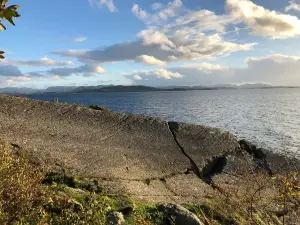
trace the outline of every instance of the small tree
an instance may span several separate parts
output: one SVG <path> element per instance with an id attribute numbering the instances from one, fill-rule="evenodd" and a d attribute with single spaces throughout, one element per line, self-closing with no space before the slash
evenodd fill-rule
<path id="1" fill-rule="evenodd" d="M 20 15 L 17 11 L 17 10 L 19 7 L 18 5 L 14 5 L 8 6 L 7 5 L 8 0 L 0 0 L 0 30 L 6 30 L 6 28 L 3 24 L 2 22 L 4 21 L 8 21 L 10 23 L 15 26 L 14 20 L 13 22 L 14 17 L 20 17 Z M 3 54 L 6 52 L 0 50 L 0 59 L 4 59 L 4 58 Z"/>

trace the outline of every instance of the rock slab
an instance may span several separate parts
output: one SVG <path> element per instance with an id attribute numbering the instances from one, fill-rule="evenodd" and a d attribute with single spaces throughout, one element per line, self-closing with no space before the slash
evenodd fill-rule
<path id="1" fill-rule="evenodd" d="M 152 203 L 174 202 L 179 203 L 201 203 L 207 194 L 215 191 L 208 186 L 213 176 L 220 173 L 227 169 L 228 173 L 237 171 L 246 165 L 247 160 L 251 161 L 253 157 L 248 152 L 245 158 L 241 157 L 241 149 L 239 143 L 232 134 L 211 127 L 172 122 L 167 122 L 160 119 L 143 116 L 118 113 L 107 110 L 54 102 L 36 101 L 27 98 L 4 95 L 0 95 L 0 138 L 5 138 L 15 145 L 26 150 L 31 157 L 39 164 L 51 166 L 56 165 L 73 170 L 83 176 L 95 178 L 102 185 L 113 194 L 130 194 L 134 199 Z"/>

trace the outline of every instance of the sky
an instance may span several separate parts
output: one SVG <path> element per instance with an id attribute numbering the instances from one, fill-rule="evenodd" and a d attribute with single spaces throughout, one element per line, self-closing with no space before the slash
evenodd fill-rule
<path id="1" fill-rule="evenodd" d="M 50 1 L 30 0 L 24 1 L 10 0 L 8 5 L 15 4 L 20 5 L 19 13 L 22 17 L 15 19 L 16 27 L 6 24 L 7 30 L 0 32 L 0 48 L 5 51 L 6 59 L 0 61 L 0 87 L 13 87 L 46 88 L 52 86 L 121 85 L 171 86 L 261 83 L 275 85 L 300 85 L 300 0 L 193 0 L 54 0 Z"/>

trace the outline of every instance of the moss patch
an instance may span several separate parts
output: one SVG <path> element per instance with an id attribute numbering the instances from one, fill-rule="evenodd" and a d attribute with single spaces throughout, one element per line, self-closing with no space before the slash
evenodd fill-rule
<path id="1" fill-rule="evenodd" d="M 44 179 L 42 183 L 48 185 L 57 185 L 80 189 L 85 190 L 91 192 L 100 193 L 102 192 L 102 188 L 101 188 L 96 180 L 91 180 L 83 178 L 81 178 L 78 176 L 74 175 L 66 170 L 64 170 L 60 172 L 50 172 L 46 174 Z"/>

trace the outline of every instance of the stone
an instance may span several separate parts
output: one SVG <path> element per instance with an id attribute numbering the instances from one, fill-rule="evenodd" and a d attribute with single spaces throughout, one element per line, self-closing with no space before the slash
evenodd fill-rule
<path id="1" fill-rule="evenodd" d="M 79 195 L 85 195 L 88 193 L 84 190 L 70 187 L 64 187 L 65 192 L 69 193 L 74 195 L 74 194 L 78 196 Z"/>
<path id="2" fill-rule="evenodd" d="M 293 152 L 283 154 L 272 152 L 269 150 L 261 148 L 259 148 L 246 140 L 240 140 L 239 143 L 242 149 L 244 150 L 254 157 L 255 161 L 257 165 L 261 164 L 260 168 L 267 168 L 267 171 L 268 169 L 270 175 L 279 174 L 286 175 L 287 172 L 300 172 L 300 166 L 299 159 L 295 157 L 298 155 L 293 155 Z"/>
<path id="3" fill-rule="evenodd" d="M 255 145 L 251 143 L 246 140 L 242 139 L 244 140 L 240 140 L 239 143 L 242 149 L 243 149 L 251 155 L 253 155 L 253 157 L 257 159 L 264 160 L 266 158 L 266 154 L 260 149 L 258 149 Z"/>
<path id="4" fill-rule="evenodd" d="M 121 225 L 125 223 L 125 220 L 123 214 L 119 212 L 113 212 L 111 213 L 107 216 L 107 220 L 108 224 L 117 225 Z"/>
<path id="5" fill-rule="evenodd" d="M 175 225 L 203 225 L 203 224 L 196 215 L 191 212 L 182 206 L 177 204 L 164 204 L 157 207 L 162 211 L 163 211 L 168 218 L 172 218 L 171 217 L 175 218 Z"/>
<path id="6" fill-rule="evenodd" d="M 93 105 L 88 106 L 92 109 L 102 111 L 111 111 L 109 109 L 103 106 Z"/>

